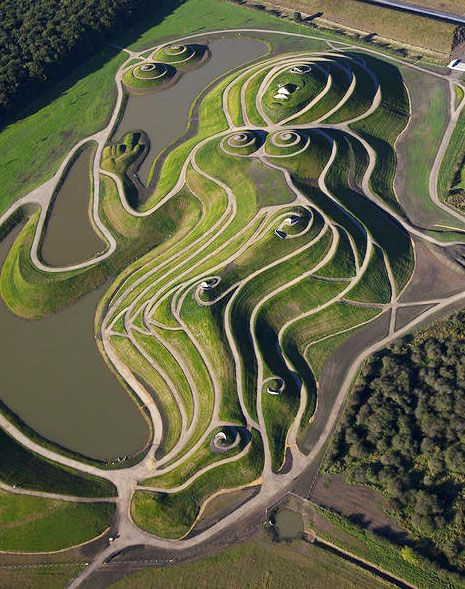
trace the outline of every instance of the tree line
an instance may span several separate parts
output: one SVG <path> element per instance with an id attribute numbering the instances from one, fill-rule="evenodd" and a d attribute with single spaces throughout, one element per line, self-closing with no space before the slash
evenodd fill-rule
<path id="1" fill-rule="evenodd" d="M 386 509 L 410 531 L 420 553 L 454 569 L 465 571 L 465 310 L 446 321 L 399 342 L 375 355 L 363 370 L 332 444 L 325 468 L 329 472 L 344 472 L 350 481 L 368 484 L 381 491 L 388 499 Z"/>
<path id="2" fill-rule="evenodd" d="M 112 34 L 124 29 L 148 15 L 161 10 L 170 1 L 138 0 L 3 0 L 0 4 L 0 116 L 10 113 L 28 102 L 48 83 L 58 80 L 98 50 Z"/>

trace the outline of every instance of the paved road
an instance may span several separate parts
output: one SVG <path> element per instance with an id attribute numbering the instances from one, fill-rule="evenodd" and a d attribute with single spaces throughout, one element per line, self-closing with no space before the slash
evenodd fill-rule
<path id="1" fill-rule="evenodd" d="M 396 0 L 364 0 L 368 3 L 380 5 L 413 13 L 419 15 L 431 17 L 437 19 L 443 20 L 457 24 L 465 24 L 465 15 L 462 16 L 447 12 L 436 10 L 415 4 L 408 4 L 404 2 Z"/>

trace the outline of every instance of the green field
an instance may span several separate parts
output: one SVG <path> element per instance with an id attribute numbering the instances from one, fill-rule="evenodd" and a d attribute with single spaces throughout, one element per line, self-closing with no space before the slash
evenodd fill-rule
<path id="1" fill-rule="evenodd" d="M 301 541 L 296 541 L 291 544 L 273 544 L 268 540 L 264 539 L 260 541 L 250 541 L 225 551 L 218 555 L 194 562 L 167 568 L 148 569 L 134 573 L 111 585 L 111 589 L 157 589 L 162 586 L 168 589 L 223 586 L 227 589 L 235 589 L 239 587 L 277 589 L 283 589 L 299 587 L 307 589 L 325 589 L 336 585 L 342 589 L 382 589 L 386 584 L 335 557 Z"/>
<path id="2" fill-rule="evenodd" d="M 5 551 L 34 552 L 56 551 L 88 541 L 102 533 L 110 524 L 114 509 L 111 504 L 81 504 L 7 493 L 0 490 L 0 550 Z"/>
<path id="3" fill-rule="evenodd" d="M 59 466 L 29 451 L 14 440 L 0 429 L 0 450 L 3 460 L 0 464 L 0 481 L 10 485 L 32 490 L 58 493 L 75 496 L 92 497 L 109 497 L 115 495 L 115 487 L 107 481 L 79 473 L 74 470 Z"/>

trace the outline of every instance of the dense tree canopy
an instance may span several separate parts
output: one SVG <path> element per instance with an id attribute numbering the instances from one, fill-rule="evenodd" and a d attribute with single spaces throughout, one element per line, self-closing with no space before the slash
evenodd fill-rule
<path id="1" fill-rule="evenodd" d="M 454 567 L 465 568 L 465 312 L 461 312 L 450 319 L 380 352 L 366 366 L 334 440 L 327 466 L 328 471 L 345 472 L 351 480 L 370 484 L 381 490 L 389 498 L 388 509 L 404 523 L 427 551 L 442 553 Z"/>
<path id="2" fill-rule="evenodd" d="M 62 76 L 66 69 L 76 65 L 89 56 L 102 44 L 110 33 L 126 26 L 150 10 L 158 9 L 164 2 L 153 0 L 1 0 L 0 5 L 0 112 L 17 107 L 18 103 L 23 103 L 29 100 L 35 90 L 49 80 L 55 80 Z"/>

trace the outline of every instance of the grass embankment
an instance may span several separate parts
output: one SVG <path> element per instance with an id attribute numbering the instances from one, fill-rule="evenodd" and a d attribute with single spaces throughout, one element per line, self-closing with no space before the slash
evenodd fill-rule
<path id="1" fill-rule="evenodd" d="M 32 215 L 11 248 L 3 265 L 0 277 L 0 292 L 3 299 L 11 311 L 20 316 L 32 319 L 36 319 L 57 311 L 65 305 L 69 305 L 76 301 L 79 297 L 102 284 L 105 279 L 105 271 L 103 265 L 96 266 L 92 268 L 67 272 L 47 273 L 37 269 L 31 260 L 30 253 L 39 218 L 39 213 Z"/>
<path id="2" fill-rule="evenodd" d="M 252 416 L 256 416 L 256 396 L 257 392 L 256 381 L 257 362 L 249 328 L 251 315 L 256 305 L 269 293 L 301 275 L 303 267 L 312 267 L 321 260 L 329 249 L 331 239 L 328 231 L 314 246 L 299 254 L 257 275 L 254 280 L 249 282 L 238 292 L 231 310 L 231 325 L 233 336 L 237 345 L 243 367 L 243 385 L 244 399 L 248 410 Z M 276 359 L 279 364 L 280 371 L 285 381 L 289 383 L 289 390 L 295 385 L 294 380 L 289 371 L 282 362 Z M 261 348 L 257 351 L 263 355 L 263 351 Z M 288 398 L 295 398 L 296 392 Z"/>
<path id="3" fill-rule="evenodd" d="M 153 368 L 149 362 L 133 344 L 128 338 L 117 337 L 111 337 L 111 343 L 112 347 L 122 361 L 135 375 L 145 388 L 152 396 L 156 396 L 157 406 L 162 416 L 163 426 L 163 438 L 160 446 L 162 453 L 166 453 L 174 447 L 180 436 L 182 427 L 181 416 L 178 405 L 169 387 L 157 371 Z"/>
<path id="4" fill-rule="evenodd" d="M 0 293 L 10 310 L 20 316 L 32 319 L 38 319 L 71 304 L 83 295 L 101 285 L 109 275 L 114 275 L 127 265 L 129 261 L 162 244 L 166 246 L 170 244 L 170 239 L 175 233 L 180 238 L 192 225 L 197 214 L 196 209 L 189 206 L 188 196 L 181 192 L 163 207 L 163 214 L 142 218 L 135 218 L 126 212 L 121 204 L 113 181 L 105 177 L 102 181 L 103 189 L 101 205 L 102 219 L 115 233 L 118 243 L 118 248 L 114 255 L 103 262 L 80 269 L 54 273 L 43 272 L 34 266 L 29 256 L 38 220 L 38 213 L 32 215 L 11 248 L 5 260 L 0 277 Z"/>
<path id="5" fill-rule="evenodd" d="M 180 365 L 182 371 L 190 376 L 192 382 L 198 399 L 199 419 L 197 426 L 193 432 L 189 442 L 183 445 L 181 454 L 184 454 L 201 436 L 210 422 L 212 416 L 214 404 L 214 386 L 205 361 L 201 354 L 203 347 L 207 348 L 212 344 L 204 342 L 200 342 L 200 352 L 192 342 L 188 335 L 183 331 L 164 331 L 155 329 L 159 334 L 163 334 L 163 339 L 182 360 L 185 365 Z M 164 369 L 165 367 L 162 361 L 163 356 L 157 357 L 152 354 L 157 348 L 153 348 L 149 336 L 143 341 L 151 356 L 156 358 Z M 176 387 L 178 381 L 174 381 Z"/>
<path id="6" fill-rule="evenodd" d="M 354 253 L 352 245 L 345 230 L 339 227 L 339 242 L 337 254 L 330 262 L 317 271 L 317 277 L 330 278 L 349 279 L 355 276 L 356 271 Z"/>
<path id="7" fill-rule="evenodd" d="M 408 281 L 413 270 L 414 262 L 412 245 L 409 236 L 398 222 L 368 199 L 350 188 L 348 180 L 351 168 L 351 156 L 348 144 L 343 134 L 332 131 L 331 134 L 335 137 L 338 147 L 338 154 L 327 176 L 327 185 L 333 195 L 364 225 L 375 241 L 385 253 L 391 266 L 398 291 L 402 289 Z"/>
<path id="8" fill-rule="evenodd" d="M 160 476 L 146 479 L 143 483 L 146 486 L 151 486 L 162 489 L 168 489 L 176 487 L 183 484 L 202 469 L 213 465 L 217 462 L 234 457 L 244 449 L 249 439 L 243 430 L 239 429 L 237 430 L 241 436 L 241 440 L 239 444 L 229 451 L 219 452 L 212 451 L 212 441 L 219 431 L 224 431 L 224 428 L 216 428 L 199 449 L 188 459 L 175 469 Z M 235 438 L 235 432 L 231 435 Z"/>
<path id="9" fill-rule="evenodd" d="M 373 78 L 373 74 L 370 70 L 369 66 L 364 67 L 350 58 L 351 53 L 348 60 L 340 62 L 347 66 L 352 72 L 355 78 L 355 88 L 347 102 L 332 115 L 325 119 L 325 123 L 334 124 L 350 120 L 362 115 L 370 108 L 376 95 L 377 85 Z"/>
<path id="10" fill-rule="evenodd" d="M 70 547 L 90 540 L 101 534 L 110 524 L 114 511 L 114 506 L 110 504 L 75 503 L 7 493 L 0 489 L 0 551 L 19 551 L 30 552 L 53 551 Z"/>
<path id="11" fill-rule="evenodd" d="M 53 463 L 26 449 L 0 429 L 0 452 L 2 460 L 0 464 L 0 481 L 13 486 L 33 490 L 87 497 L 99 497 L 114 496 L 116 491 L 113 485 L 109 482 Z"/>
<path id="12" fill-rule="evenodd" d="M 346 298 L 349 300 L 371 303 L 389 303 L 391 298 L 391 288 L 386 268 L 383 252 L 375 245 L 367 268 L 365 274 L 360 281 L 348 294 Z"/>
<path id="13" fill-rule="evenodd" d="M 396 212 L 403 214 L 395 195 L 393 185 L 397 164 L 397 160 L 394 148 L 395 142 L 408 123 L 410 111 L 408 95 L 398 68 L 389 63 L 365 54 L 353 53 L 357 57 L 363 59 L 376 77 L 381 88 L 381 102 L 377 109 L 369 116 L 351 125 L 351 127 L 361 135 L 376 152 L 376 162 L 371 179 L 371 186 L 375 193 L 389 205 Z M 359 149 L 355 143 L 351 141 L 355 159 Z"/>
<path id="14" fill-rule="evenodd" d="M 258 479 L 263 469 L 263 452 L 259 435 L 254 431 L 250 451 L 238 461 L 220 466 L 202 475 L 184 490 L 174 494 L 139 491 L 134 494 L 131 509 L 131 513 L 135 522 L 139 527 L 164 538 L 179 538 L 185 535 L 192 526 L 206 500 L 217 491 L 246 485 Z"/>
<path id="15" fill-rule="evenodd" d="M 313 505 L 316 514 L 312 525 L 318 536 L 355 555 L 399 577 L 421 589 L 457 589 L 465 587 L 463 582 L 451 580 L 441 573 L 434 570 L 430 564 L 423 561 L 412 551 L 405 551 L 402 546 L 397 546 L 381 538 L 370 531 L 361 529 L 344 518 L 328 510 Z"/>
<path id="16" fill-rule="evenodd" d="M 196 334 L 198 341 L 210 343 L 204 347 L 204 352 L 207 356 L 219 383 L 221 399 L 219 413 L 221 421 L 243 424 L 244 420 L 236 392 L 236 380 L 234 364 L 227 341 L 224 323 L 224 306 L 221 302 L 211 306 L 200 306 L 193 298 L 188 296 L 183 303 L 182 316 L 188 319 L 188 323 L 192 333 Z"/>
<path id="17" fill-rule="evenodd" d="M 280 376 L 284 381 L 287 388 L 279 395 L 273 395 L 263 392 L 262 401 L 266 427 L 273 459 L 273 468 L 276 472 L 284 461 L 285 443 L 288 431 L 294 420 L 300 404 L 300 385 L 296 381 L 281 355 L 277 351 L 279 344 L 277 335 L 282 326 L 290 319 L 311 311 L 333 298 L 344 287 L 344 283 L 320 281 L 306 277 L 304 279 L 273 298 L 264 305 L 257 318 L 256 331 L 261 353 L 265 364 L 265 376 Z M 306 385 L 310 391 L 314 383 L 312 379 Z"/>
<path id="18" fill-rule="evenodd" d="M 260 540 L 249 541 L 227 549 L 219 554 L 194 562 L 167 568 L 146 569 L 129 575 L 111 586 L 111 589 L 157 589 L 162 586 L 167 589 L 197 589 L 201 587 L 222 587 L 226 589 L 235 589 L 242 587 L 252 589 L 294 589 L 298 587 L 302 589 L 327 589 L 332 586 L 341 589 L 384 589 L 386 585 L 369 574 L 318 548 L 302 541 L 272 543 L 266 537 Z"/>
<path id="19" fill-rule="evenodd" d="M 104 297 L 105 302 L 117 289 L 121 304 L 116 306 L 109 320 L 113 319 L 139 296 L 140 302 L 148 301 L 173 272 L 183 262 L 177 254 L 186 247 L 191 247 L 194 242 L 206 236 L 207 232 L 224 211 L 227 203 L 224 191 L 209 181 L 202 184 L 202 190 L 193 193 L 187 189 L 183 190 L 173 198 L 163 207 L 162 211 L 172 211 L 167 215 L 162 213 L 141 218 L 130 217 L 122 209 L 114 184 L 112 184 L 111 200 L 108 207 L 108 216 L 120 235 L 126 240 L 141 233 L 148 242 L 152 237 L 151 222 L 158 224 L 166 231 L 165 239 L 157 244 L 157 247 L 127 266 L 116 282 Z M 188 175 L 189 179 L 198 174 L 189 169 Z M 119 208 L 120 214 L 115 217 L 112 213 Z M 142 281 L 148 272 L 152 273 Z M 154 271 L 160 265 L 160 271 Z M 124 288 L 119 288 L 124 282 Z M 162 317 L 165 322 L 168 317 Z"/>

